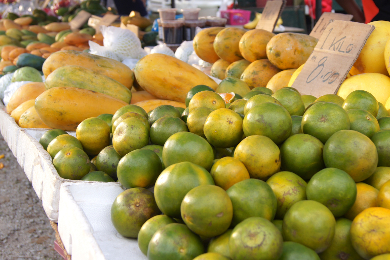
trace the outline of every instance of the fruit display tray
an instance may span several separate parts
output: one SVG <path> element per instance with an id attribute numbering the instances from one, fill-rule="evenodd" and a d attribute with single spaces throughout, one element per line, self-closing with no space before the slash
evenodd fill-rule
<path id="1" fill-rule="evenodd" d="M 58 216 L 60 192 L 60 187 L 62 183 L 67 182 L 74 183 L 83 182 L 64 179 L 59 176 L 52 163 L 52 158 L 42 146 L 38 141 L 47 130 L 48 129 L 32 129 L 20 128 L 16 123 L 14 119 L 7 114 L 4 106 L 0 101 L 0 131 L 13 154 L 16 158 L 19 164 L 24 171 L 28 179 L 32 184 L 34 190 L 39 198 L 42 202 L 43 208 L 48 218 L 52 221 L 58 223 Z M 75 136 L 75 132 L 70 132 L 68 133 Z"/>
<path id="2" fill-rule="evenodd" d="M 122 237 L 116 230 L 111 221 L 111 206 L 116 197 L 123 191 L 119 183 L 80 182 L 74 183 L 65 182 L 61 185 L 60 194 L 58 228 L 59 234 L 67 252 L 72 256 L 72 260 L 76 260 L 80 259 L 85 260 L 98 260 L 102 259 L 109 260 L 147 260 L 147 257 L 139 250 L 137 239 L 130 239 Z"/>

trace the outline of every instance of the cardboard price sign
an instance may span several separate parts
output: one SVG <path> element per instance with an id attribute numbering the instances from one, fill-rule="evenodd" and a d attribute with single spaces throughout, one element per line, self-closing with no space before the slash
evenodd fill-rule
<path id="1" fill-rule="evenodd" d="M 125 29 L 127 29 L 131 31 L 138 37 L 139 37 L 139 27 L 131 24 L 125 24 L 121 23 L 120 28 Z"/>
<path id="2" fill-rule="evenodd" d="M 79 29 L 84 23 L 88 21 L 88 20 L 92 15 L 89 13 L 83 10 L 82 10 L 74 17 L 70 23 L 71 29 L 73 30 L 75 29 Z"/>
<path id="3" fill-rule="evenodd" d="M 119 18 L 119 15 L 107 14 L 106 15 L 105 14 L 98 25 L 99 27 L 103 25 L 106 26 L 108 26 L 114 22 Z"/>
<path id="4" fill-rule="evenodd" d="M 374 29 L 374 26 L 365 24 L 343 21 L 334 21 L 328 25 L 318 42 L 313 52 L 303 67 L 302 70 L 294 82 L 292 87 L 297 89 L 302 95 L 311 95 L 318 97 L 327 94 L 336 94 L 339 87 L 347 75 L 356 60 L 368 37 Z"/>
<path id="5" fill-rule="evenodd" d="M 256 29 L 263 29 L 268 31 L 273 32 L 274 28 L 281 13 L 283 9 L 286 4 L 286 0 L 276 0 L 272 1 L 268 0 L 266 4 L 261 17 L 256 27 Z"/>
<path id="6" fill-rule="evenodd" d="M 323 13 L 311 32 L 310 36 L 317 38 L 318 40 L 323 33 L 328 25 L 332 22 L 336 20 L 347 21 L 351 21 L 353 17 L 353 15 L 337 13 L 332 13 L 328 12 L 324 13 Z"/>

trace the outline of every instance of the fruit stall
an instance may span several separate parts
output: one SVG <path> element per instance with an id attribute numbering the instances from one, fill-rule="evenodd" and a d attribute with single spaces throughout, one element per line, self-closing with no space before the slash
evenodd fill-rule
<path id="1" fill-rule="evenodd" d="M 249 22 L 250 14 L 240 10 L 221 11 L 221 17 L 200 17 L 200 8 L 179 9 L 160 8 L 156 19 L 144 18 L 136 11 L 120 18 L 115 9 L 102 6 L 98 0 L 81 1 L 54 1 L 22 13 L 14 13 L 11 5 L 4 9 L 0 23 L 0 132 L 31 183 L 49 220 L 57 232 L 56 250 L 66 259 L 171 259 L 221 260 L 280 259 L 390 259 L 390 21 L 377 21 L 366 24 L 351 22 L 352 15 L 324 13 L 310 34 L 284 32 L 280 16 L 286 1 L 268 1 L 262 13 Z M 239 14 L 246 19 L 233 18 Z"/>

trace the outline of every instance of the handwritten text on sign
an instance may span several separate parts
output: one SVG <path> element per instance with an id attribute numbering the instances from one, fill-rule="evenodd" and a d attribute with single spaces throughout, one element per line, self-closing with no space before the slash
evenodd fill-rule
<path id="1" fill-rule="evenodd" d="M 277 21 L 287 1 L 283 0 L 275 0 L 273 1 L 267 1 L 266 5 L 262 13 L 262 15 L 256 27 L 256 29 L 263 29 L 271 32 L 273 31 Z"/>
<path id="2" fill-rule="evenodd" d="M 329 24 L 319 40 L 313 52 L 303 67 L 302 70 L 293 84 L 292 87 L 297 89 L 301 94 L 319 96 L 336 93 L 339 87 L 347 75 L 358 56 L 368 37 L 374 29 L 373 26 L 364 24 L 337 20 Z"/>
<path id="3" fill-rule="evenodd" d="M 310 36 L 317 38 L 318 40 L 322 34 L 330 23 L 336 20 L 348 21 L 352 20 L 353 16 L 348 14 L 334 13 L 327 12 L 323 13 L 311 32 Z"/>

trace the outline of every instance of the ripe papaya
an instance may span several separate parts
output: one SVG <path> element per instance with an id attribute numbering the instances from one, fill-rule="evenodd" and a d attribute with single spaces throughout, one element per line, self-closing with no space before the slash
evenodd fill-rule
<path id="1" fill-rule="evenodd" d="M 94 91 L 111 96 L 112 97 L 123 101 L 127 103 L 130 103 L 132 95 L 130 90 L 120 83 L 104 75 L 95 72 L 91 70 L 84 67 L 78 66 L 71 65 L 67 66 L 64 66 L 57 69 L 46 78 L 45 84 L 47 89 L 58 87 L 74 87 Z"/>
<path id="2" fill-rule="evenodd" d="M 57 87 L 47 90 L 36 98 L 35 105 L 36 110 L 43 122 L 50 127 L 57 129 L 68 130 L 75 131 L 79 123 L 88 118 L 92 117 L 96 117 L 102 114 L 113 114 L 120 108 L 129 104 L 125 102 L 114 98 L 107 95 L 88 90 L 71 87 Z"/>
<path id="3" fill-rule="evenodd" d="M 82 66 L 92 70 L 98 73 L 109 77 L 119 82 L 128 88 L 131 89 L 134 79 L 134 74 L 130 68 L 118 61 L 111 59 L 87 53 L 78 51 L 70 50 L 64 51 L 59 51 L 52 54 L 45 62 L 42 68 L 45 78 L 46 78 L 56 69 L 63 66 L 69 65 L 73 65 Z"/>
<path id="4" fill-rule="evenodd" d="M 170 56 L 158 53 L 154 53 L 146 56 L 139 61 L 134 69 L 135 76 L 140 86 L 154 96 L 161 99 L 172 100 L 185 103 L 187 92 L 196 85 L 205 85 L 215 89 L 219 86 L 217 83 L 201 71 L 182 61 Z"/>

